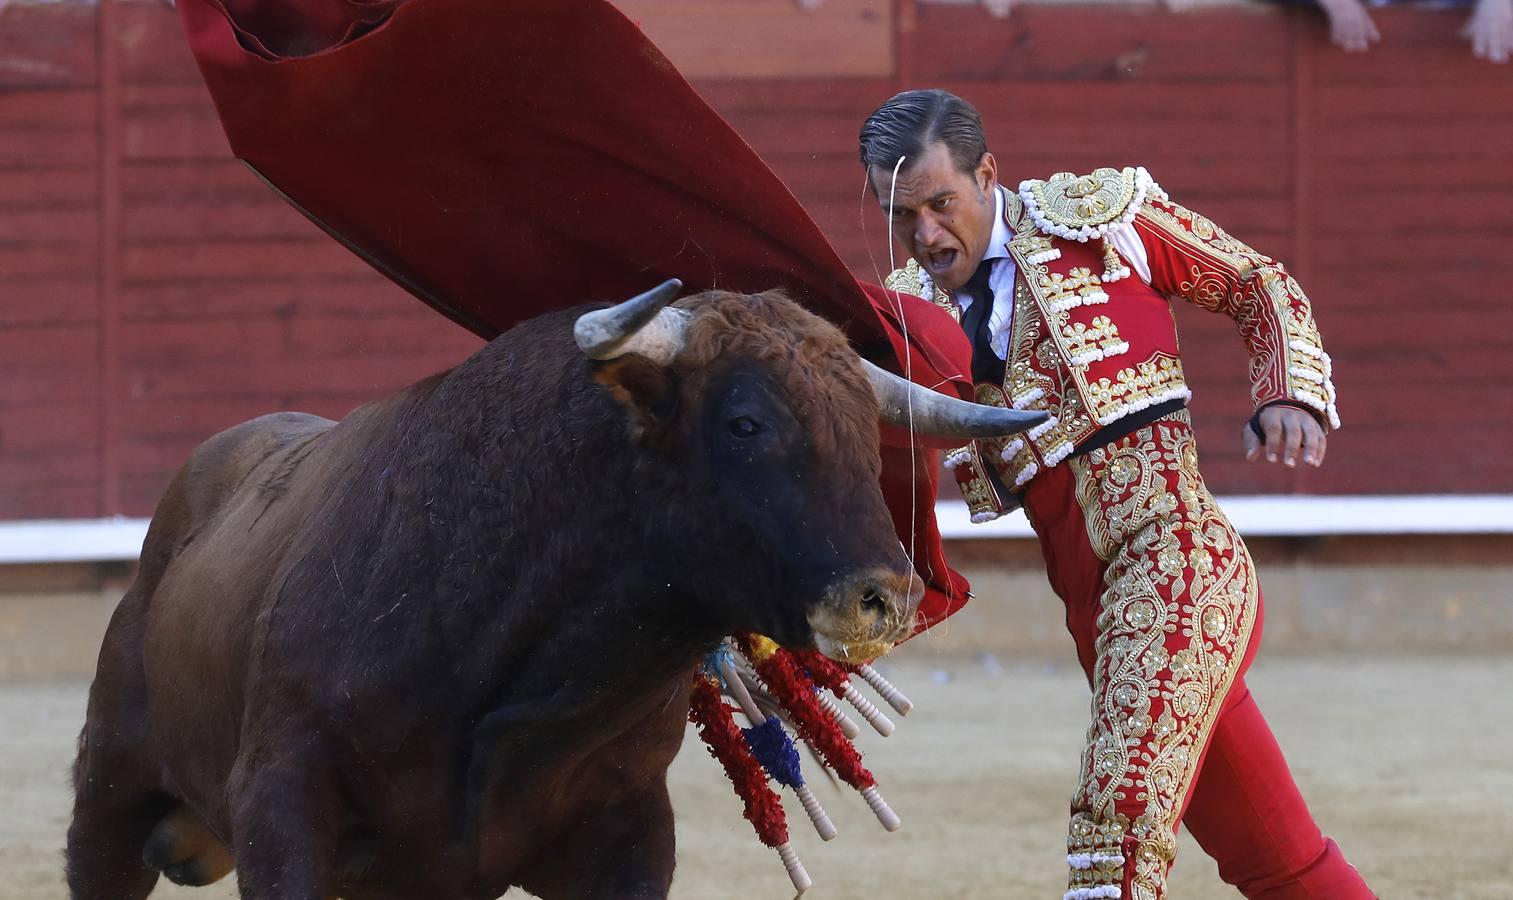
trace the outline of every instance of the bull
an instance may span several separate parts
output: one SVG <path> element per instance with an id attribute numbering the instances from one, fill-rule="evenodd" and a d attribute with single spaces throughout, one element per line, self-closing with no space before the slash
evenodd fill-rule
<path id="1" fill-rule="evenodd" d="M 518 885 L 542 898 L 665 898 L 672 879 L 675 845 L 665 772 L 682 742 L 692 668 L 729 633 L 748 629 L 840 657 L 871 658 L 909 633 L 922 587 L 898 541 L 879 489 L 879 418 L 958 438 L 1022 431 L 1038 416 L 963 403 L 917 387 L 858 358 L 837 329 L 781 295 L 700 294 L 669 306 L 679 287 L 675 281 L 617 306 L 549 314 L 511 329 L 454 369 L 355 410 L 339 422 L 304 414 L 274 413 L 220 433 L 196 449 L 159 500 L 136 575 L 104 637 L 74 771 L 75 802 L 65 855 L 73 900 L 141 900 L 162 874 L 179 883 L 206 884 L 235 868 L 244 899 L 493 898 Z"/>

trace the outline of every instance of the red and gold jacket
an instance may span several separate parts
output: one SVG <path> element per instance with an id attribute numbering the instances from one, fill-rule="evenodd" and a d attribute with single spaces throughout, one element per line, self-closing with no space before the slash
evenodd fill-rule
<path id="1" fill-rule="evenodd" d="M 1234 319 L 1248 352 L 1255 409 L 1280 401 L 1302 405 L 1316 412 L 1327 428 L 1339 427 L 1330 367 L 1305 293 L 1279 263 L 1229 236 L 1211 221 L 1171 201 L 1143 168 L 1102 168 L 1085 177 L 1067 173 L 1021 183 L 1018 193 L 1004 191 L 1004 220 L 1012 237 L 1005 246 L 1016 267 L 1003 384 L 977 384 L 978 402 L 1051 413 L 1048 422 L 1017 438 L 977 440 L 947 456 L 976 522 L 991 520 L 1018 505 L 1012 495 L 1040 472 L 1060 463 L 1101 431 L 1152 406 L 1189 399 L 1170 302 L 1177 297 Z M 959 316 L 954 300 L 933 285 L 914 260 L 890 275 L 887 287 L 931 299 Z"/>

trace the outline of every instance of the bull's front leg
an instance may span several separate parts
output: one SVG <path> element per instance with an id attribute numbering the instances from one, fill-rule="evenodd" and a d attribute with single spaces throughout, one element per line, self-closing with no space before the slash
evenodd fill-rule
<path id="1" fill-rule="evenodd" d="M 326 761 L 307 738 L 297 741 L 267 741 L 280 746 L 276 749 L 266 746 L 245 752 L 233 771 L 228 788 L 232 809 L 235 859 L 238 883 L 242 900 L 322 900 L 333 895 L 332 864 L 336 825 L 341 815 L 335 805 L 337 796 Z M 301 745 L 301 752 L 287 749 Z"/>
<path id="2" fill-rule="evenodd" d="M 675 868 L 675 845 L 673 812 L 665 783 L 598 811 L 570 834 L 559 846 L 543 855 L 547 858 L 521 886 L 545 900 L 666 900 Z"/>

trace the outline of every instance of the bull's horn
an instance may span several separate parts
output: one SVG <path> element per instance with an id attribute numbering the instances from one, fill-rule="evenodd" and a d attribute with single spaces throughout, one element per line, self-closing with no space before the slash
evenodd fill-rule
<path id="1" fill-rule="evenodd" d="M 954 439 L 968 439 L 1003 436 L 1025 431 L 1047 420 L 1047 413 L 1007 409 L 964 401 L 938 393 L 909 381 L 862 359 L 863 365 L 879 402 L 881 420 L 929 436 Z"/>
<path id="2" fill-rule="evenodd" d="M 666 308 L 677 296 L 683 285 L 679 279 L 671 279 L 643 294 L 606 309 L 585 313 L 577 319 L 574 329 L 575 339 L 581 350 L 591 359 L 606 360 L 633 353 L 646 356 L 660 365 L 668 365 L 684 346 L 684 335 L 690 314 L 683 310 Z"/>

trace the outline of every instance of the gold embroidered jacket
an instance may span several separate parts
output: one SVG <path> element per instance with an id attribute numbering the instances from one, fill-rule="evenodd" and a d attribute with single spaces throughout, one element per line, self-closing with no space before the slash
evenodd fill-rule
<path id="1" fill-rule="evenodd" d="M 978 402 L 1050 412 L 1050 420 L 1018 438 L 980 440 L 947 455 L 976 521 L 991 520 L 1016 504 L 1001 493 L 1021 488 L 1042 469 L 1057 465 L 1103 427 L 1159 403 L 1191 397 L 1183 373 L 1170 301 L 1177 297 L 1232 318 L 1249 352 L 1253 402 L 1257 408 L 1281 400 L 1315 409 L 1327 429 L 1339 426 L 1330 366 L 1305 293 L 1279 263 L 1231 237 L 1209 220 L 1171 201 L 1143 168 L 1103 168 L 1085 176 L 1063 173 L 1022 183 L 1017 194 L 1005 192 L 1004 216 L 1012 236 L 1006 247 L 1017 268 L 1003 384 L 978 384 Z M 931 283 L 927 273 L 914 260 L 888 277 L 887 287 L 931 299 L 956 314 L 955 302 Z M 997 479 L 986 476 L 989 464 L 996 470 Z"/>

